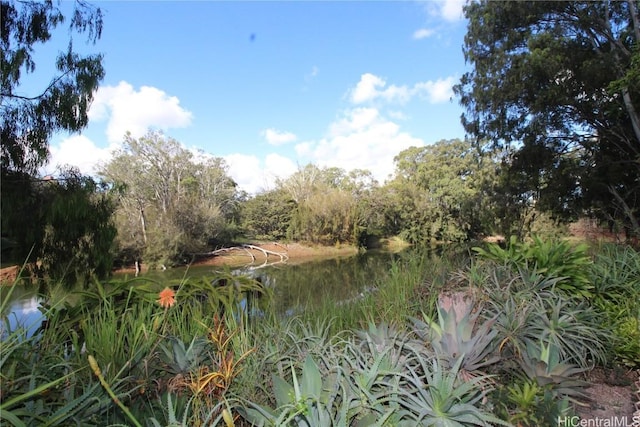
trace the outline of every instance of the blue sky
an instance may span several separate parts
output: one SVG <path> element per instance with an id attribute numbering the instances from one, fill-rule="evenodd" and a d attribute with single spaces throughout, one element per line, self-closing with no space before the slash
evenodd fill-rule
<path id="1" fill-rule="evenodd" d="M 58 165 L 71 164 L 90 174 L 118 148 L 126 131 L 141 137 L 149 128 L 158 129 L 190 148 L 226 159 L 230 174 L 243 189 L 251 193 L 272 188 L 276 177 L 285 178 L 309 161 L 321 166 L 370 169 L 381 183 L 393 172 L 393 157 L 406 148 L 465 136 L 459 120 L 462 110 L 450 89 L 466 70 L 461 47 L 467 23 L 461 17 L 461 0 L 419 2 L 399 1 L 362 2 L 358 1 L 219 2 L 215 1 L 174 2 L 164 1 L 96 2 L 105 12 L 103 35 L 96 45 L 81 48 L 103 53 L 106 75 L 90 110 L 90 125 L 80 134 L 59 134 L 51 142 L 51 160 L 42 173 L 53 173 Z M 59 37 L 36 51 L 43 59 L 66 46 L 65 38 Z M 51 76 L 43 74 L 43 87 Z"/>

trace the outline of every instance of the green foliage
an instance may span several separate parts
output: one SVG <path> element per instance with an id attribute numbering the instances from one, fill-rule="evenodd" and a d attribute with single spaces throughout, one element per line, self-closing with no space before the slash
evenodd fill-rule
<path id="1" fill-rule="evenodd" d="M 613 342 L 611 358 L 619 361 L 631 367 L 640 365 L 640 253 L 632 248 L 627 246 L 608 244 L 597 248 L 594 258 L 594 262 L 590 270 L 590 274 L 595 285 L 593 303 L 604 317 L 603 323 L 611 325 L 613 336 Z"/>
<path id="2" fill-rule="evenodd" d="M 529 343 L 526 351 L 520 361 L 522 369 L 530 380 L 535 380 L 539 387 L 550 389 L 558 399 L 565 399 L 576 400 L 586 399 L 586 395 L 583 389 L 589 384 L 584 381 L 575 378 L 580 374 L 586 370 L 570 364 L 560 362 L 560 352 L 557 346 L 551 343 L 547 344 L 542 340 L 536 345 Z"/>
<path id="3" fill-rule="evenodd" d="M 283 240 L 287 235 L 287 231 L 290 227 L 291 219 L 295 209 L 295 203 L 281 190 L 276 190 L 259 194 L 245 201 L 241 206 L 242 225 L 246 232 L 257 239 L 270 240 Z"/>
<path id="4" fill-rule="evenodd" d="M 314 192 L 302 203 L 298 205 L 292 217 L 289 232 L 291 237 L 327 245 L 331 245 L 339 243 L 358 244 L 360 240 L 360 235 L 365 228 L 364 217 L 360 212 L 357 199 L 354 199 L 351 193 L 338 189 L 327 189 L 323 191 Z"/>
<path id="5" fill-rule="evenodd" d="M 505 249 L 494 243 L 487 244 L 486 249 L 477 246 L 472 249 L 481 258 L 505 264 L 517 269 L 529 268 L 546 277 L 558 279 L 555 287 L 570 296 L 588 298 L 593 295 L 594 286 L 588 273 L 592 262 L 587 252 L 588 248 L 586 244 L 573 245 L 567 241 L 554 239 L 544 240 L 537 236 L 533 236 L 531 242 L 520 242 L 512 235 Z"/>
<path id="6" fill-rule="evenodd" d="M 97 282 L 77 299 L 49 293 L 43 309 L 49 322 L 33 337 L 23 341 L 26 328 L 6 335 L 0 350 L 2 423 L 28 412 L 34 425 L 46 420 L 63 425 L 123 424 L 135 420 L 146 425 L 219 425 L 245 422 L 260 425 L 414 426 L 419 425 L 545 425 L 568 413 L 585 386 L 579 374 L 603 360 L 607 334 L 599 311 L 582 301 L 557 292 L 558 278 L 540 274 L 535 269 L 517 268 L 493 262 L 475 263 L 465 270 L 452 274 L 462 260 L 441 261 L 423 254 L 399 258 L 375 283 L 376 290 L 343 305 L 351 320 L 330 319 L 344 314 L 341 310 L 309 312 L 303 317 L 276 314 L 268 310 L 251 315 L 237 306 L 245 291 L 260 292 L 261 286 L 255 280 L 224 271 L 213 277 L 159 283 L 141 278 L 104 284 Z M 444 284 L 462 286 L 481 306 L 463 305 L 458 315 L 435 304 Z M 613 279 L 636 277 L 626 273 L 636 254 L 623 255 L 622 249 L 596 255 L 609 263 L 610 290 L 623 290 Z M 158 305 L 158 291 L 165 286 L 176 302 Z M 100 377 L 87 368 L 86 352 L 95 355 Z M 417 322 L 405 322 L 421 311 L 427 313 Z"/>
<path id="7" fill-rule="evenodd" d="M 553 425 L 561 417 L 570 415 L 571 409 L 569 399 L 559 397 L 548 387 L 541 387 L 535 380 L 527 379 L 521 379 L 511 385 L 502 387 L 493 397 L 497 402 L 497 413 L 512 424 L 524 427 L 534 427 L 544 425 Z"/>
<path id="8" fill-rule="evenodd" d="M 347 420 L 341 420 L 337 414 L 332 414 L 332 407 L 337 394 L 334 390 L 337 384 L 335 375 L 327 377 L 323 380 L 318 367 L 314 360 L 308 355 L 303 365 L 300 381 L 293 366 L 291 370 L 292 384 L 287 383 L 284 379 L 276 376 L 272 379 L 277 408 L 273 410 L 254 404 L 242 409 L 243 416 L 255 425 L 271 425 L 275 426 L 286 425 L 306 426 L 311 425 L 347 425 Z"/>
<path id="9" fill-rule="evenodd" d="M 104 278 L 110 275 L 113 263 L 112 245 L 117 232 L 111 220 L 114 208 L 111 196 L 105 188 L 90 178 L 81 175 L 77 170 L 70 169 L 63 172 L 59 179 L 35 181 L 23 174 L 12 174 L 10 179 L 3 180 L 2 203 L 2 233 L 15 242 L 11 257 L 22 261 L 26 260 L 37 265 L 36 272 L 54 282 L 59 281 L 72 286 L 77 283 L 87 284 L 92 277 Z"/>
<path id="10" fill-rule="evenodd" d="M 2 393 L 0 397 L 2 412 L 7 418 L 14 414 L 29 425 L 66 425 L 77 424 L 94 426 L 145 419 L 164 405 L 155 399 L 169 389 L 178 391 L 181 405 L 191 402 L 183 410 L 190 426 L 201 419 L 215 424 L 222 419 L 224 407 L 223 398 L 252 348 L 242 331 L 247 316 L 238 312 L 238 300 L 245 291 L 260 292 L 261 287 L 252 279 L 222 273 L 216 277 L 191 282 L 187 279 L 176 286 L 174 306 L 161 307 L 158 302 L 159 283 L 139 278 L 131 281 L 115 281 L 106 285 L 96 281 L 91 289 L 77 291 L 71 299 L 67 291 L 59 301 L 52 292 L 41 308 L 47 320 L 33 336 L 26 338 L 27 328 L 6 332 L 0 351 Z M 95 355 L 90 370 L 87 364 L 87 353 Z M 229 280 L 229 286 L 222 286 L 220 280 Z M 6 309 L 4 301 L 0 308 Z"/>
<path id="11" fill-rule="evenodd" d="M 458 140 L 442 140 L 434 144 L 419 148 L 414 147 L 404 150 L 395 157 L 396 169 L 396 178 L 386 186 L 396 200 L 389 215 L 400 221 L 400 236 L 411 243 L 464 241 L 474 236 L 491 231 L 492 226 L 489 222 L 486 192 L 490 190 L 490 186 L 493 179 L 494 167 L 490 157 L 475 150 L 470 142 Z"/>
<path id="12" fill-rule="evenodd" d="M 589 368 L 595 363 L 604 363 L 606 359 L 605 347 L 609 344 L 610 336 L 607 326 L 602 324 L 595 309 L 585 302 L 564 296 L 556 291 L 558 284 L 558 278 L 548 278 L 533 271 L 522 270 L 514 271 L 511 267 L 490 265 L 484 265 L 483 293 L 488 300 L 483 315 L 487 318 L 496 320 L 495 327 L 499 332 L 500 348 L 505 358 L 522 357 L 529 345 L 536 345 L 541 339 L 556 346 L 565 361 L 576 364 L 582 368 Z"/>
<path id="13" fill-rule="evenodd" d="M 228 176 L 226 163 L 220 158 L 198 159 L 179 142 L 158 132 L 150 132 L 138 139 L 126 134 L 123 148 L 98 172 L 106 182 L 118 189 L 118 201 L 115 218 L 118 234 L 119 255 L 127 261 L 140 260 L 153 266 L 180 264 L 190 261 L 194 253 L 207 252 L 210 248 L 228 242 L 236 231 L 240 195 L 233 180 Z"/>
<path id="14" fill-rule="evenodd" d="M 432 347 L 436 357 L 440 358 L 451 370 L 455 364 L 458 364 L 463 376 L 475 376 L 480 369 L 498 362 L 500 358 L 496 351 L 496 338 L 499 330 L 493 328 L 496 318 L 487 320 L 477 325 L 480 314 L 480 310 L 473 312 L 473 303 L 464 300 L 464 304 L 454 305 L 446 309 L 439 305 L 437 320 L 431 319 L 423 314 L 424 322 L 419 319 L 413 319 L 413 326 L 415 331 L 421 339 Z"/>
<path id="15" fill-rule="evenodd" d="M 486 385 L 487 377 L 481 375 L 469 381 L 458 381 L 460 360 L 450 368 L 431 358 L 420 344 L 409 339 L 408 334 L 385 324 L 370 324 L 368 329 L 338 340 L 325 341 L 323 332 L 293 337 L 291 341 L 297 351 L 290 355 L 289 368 L 272 378 L 275 398 L 275 409 L 248 401 L 240 411 L 247 420 L 258 425 L 328 425 L 345 426 L 396 425 L 403 426 L 444 423 L 448 425 L 483 425 L 506 424 L 481 408 L 481 402 L 489 390 Z M 302 348 L 293 342 L 306 343 Z"/>
<path id="16" fill-rule="evenodd" d="M 571 415 L 571 403 L 580 402 L 586 398 L 585 387 L 589 384 L 577 377 L 585 370 L 572 365 L 561 362 L 559 350 L 552 344 L 546 344 L 542 341 L 536 344 L 529 345 L 519 364 L 523 371 L 515 374 L 515 382 L 499 387 L 492 397 L 496 404 L 497 413 L 502 417 L 517 425 L 528 426 L 550 425 L 557 422 L 560 417 Z"/>
<path id="17" fill-rule="evenodd" d="M 569 2 L 501 2 L 483 0 L 468 3 L 463 10 L 469 23 L 463 49 L 471 69 L 454 89 L 466 111 L 462 120 L 464 127 L 481 148 L 498 147 L 504 150 L 505 192 L 506 205 L 516 210 L 532 208 L 553 212 L 556 217 L 569 219 L 588 211 L 611 223 L 620 222 L 630 231 L 638 229 L 638 180 L 640 169 L 637 159 L 637 143 L 640 138 L 640 117 L 634 104 L 640 89 L 636 83 L 638 7 L 633 2 L 591 1 Z"/>
<path id="18" fill-rule="evenodd" d="M 277 181 L 277 193 L 288 194 L 288 200 L 292 201 L 287 233 L 288 238 L 330 245 L 344 243 L 356 246 L 366 246 L 370 237 L 379 236 L 386 227 L 387 221 L 383 210 L 379 209 L 385 201 L 381 200 L 380 187 L 369 171 L 357 169 L 347 172 L 339 168 L 321 168 L 312 164 L 308 164 L 297 171 L 287 179 Z"/>
<path id="19" fill-rule="evenodd" d="M 88 110 L 96 90 L 105 73 L 102 67 L 102 55 L 81 55 L 75 50 L 72 42 L 74 33 L 87 33 L 87 40 L 93 43 L 100 38 L 103 24 L 101 9 L 84 2 L 75 2 L 68 16 L 64 16 L 57 2 L 19 1 L 8 0 L 0 3 L 1 28 L 0 47 L 0 99 L 2 106 L 0 115 L 1 167 L 3 178 L 7 171 L 25 172 L 32 175 L 47 160 L 49 138 L 58 131 L 77 132 L 88 124 Z M 50 42 L 53 34 L 66 20 L 68 24 L 68 43 L 58 41 L 57 46 L 68 46 L 58 53 L 55 62 L 56 73 L 51 77 L 50 84 L 26 96 L 21 85 L 21 78 L 35 71 L 34 48 L 38 44 Z"/>
<path id="20" fill-rule="evenodd" d="M 487 378 L 483 376 L 479 376 L 466 381 L 461 381 L 459 372 L 462 361 L 461 357 L 453 366 L 448 369 L 439 364 L 438 359 L 433 360 L 431 370 L 425 370 L 425 378 L 424 385 L 413 389 L 400 389 L 401 405 L 412 410 L 409 419 L 416 425 L 440 425 L 451 426 L 482 425 L 510 425 L 482 409 L 481 403 L 488 391 L 485 385 Z M 418 386 L 421 382 L 418 372 L 412 370 L 411 375 Z"/>
<path id="21" fill-rule="evenodd" d="M 615 339 L 614 356 L 626 365 L 632 367 L 637 367 L 640 363 L 640 312 L 634 316 L 630 315 L 622 319 L 618 319 L 613 329 Z"/>

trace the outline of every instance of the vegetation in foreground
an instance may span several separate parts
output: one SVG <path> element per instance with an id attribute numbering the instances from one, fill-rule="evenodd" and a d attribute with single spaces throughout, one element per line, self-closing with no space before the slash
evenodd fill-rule
<path id="1" fill-rule="evenodd" d="M 528 243 L 514 241 L 504 249 L 492 244 L 477 250 L 475 257 L 423 255 L 397 261 L 386 277 L 376 278 L 377 290 L 347 304 L 327 303 L 305 309 L 299 317 L 278 317 L 270 312 L 265 298 L 247 300 L 245 296 L 268 291 L 253 280 L 223 272 L 218 278 L 163 284 L 138 279 L 102 285 L 84 293 L 79 303 L 57 301 L 55 289 L 47 293 L 46 324 L 34 336 L 27 336 L 25 328 L 5 329 L 0 348 L 1 377 L 0 420 L 9 425 L 143 425 L 147 426 L 272 425 L 310 426 L 331 425 L 357 426 L 426 425 L 553 425 L 559 416 L 573 414 L 577 405 L 584 404 L 585 372 L 596 366 L 640 366 L 640 254 L 630 248 L 611 245 L 588 247 L 538 239 Z M 245 309 L 239 311 L 237 303 L 244 297 Z"/>

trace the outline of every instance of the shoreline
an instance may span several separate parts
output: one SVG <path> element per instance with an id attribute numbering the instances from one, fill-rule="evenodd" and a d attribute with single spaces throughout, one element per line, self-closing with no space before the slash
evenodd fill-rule
<path id="1" fill-rule="evenodd" d="M 249 248 L 244 248 L 240 245 L 211 256 L 204 255 L 191 262 L 190 266 L 219 266 L 240 267 L 246 265 L 282 261 L 281 255 L 286 258 L 286 264 L 295 264 L 310 261 L 314 259 L 350 256 L 356 255 L 359 251 L 357 247 L 348 245 L 332 246 L 309 245 L 298 242 L 290 243 L 270 242 L 266 243 L 250 243 L 249 245 L 259 249 Z M 114 274 L 129 273 L 135 273 L 135 266 L 129 266 L 112 270 Z M 141 272 L 149 271 L 149 268 L 142 264 Z"/>

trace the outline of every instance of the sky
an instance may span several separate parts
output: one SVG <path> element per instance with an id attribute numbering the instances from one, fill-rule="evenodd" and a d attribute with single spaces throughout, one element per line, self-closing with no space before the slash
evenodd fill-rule
<path id="1" fill-rule="evenodd" d="M 322 167 L 369 169 L 382 185 L 394 171 L 393 158 L 406 148 L 434 143 L 439 140 L 465 137 L 459 118 L 463 110 L 451 89 L 468 69 L 461 50 L 467 22 L 462 17 L 463 0 L 421 1 L 297 1 L 116 1 L 92 2 L 104 11 L 103 35 L 95 45 L 83 45 L 76 35 L 73 45 L 85 52 L 103 53 L 106 74 L 89 110 L 90 124 L 80 134 L 56 134 L 50 144 L 51 157 L 42 174 L 54 174 L 59 165 L 72 165 L 93 176 L 120 146 L 127 131 L 139 138 L 152 128 L 181 142 L 186 148 L 226 159 L 229 175 L 250 195 L 274 188 L 276 178 L 284 179 L 309 162 Z M 65 32 L 36 51 L 44 59 L 67 47 L 68 39 Z M 47 85 L 52 75 L 34 74 L 25 90 Z"/>

